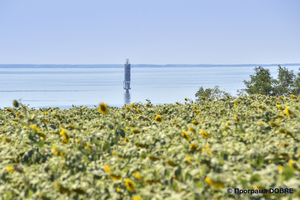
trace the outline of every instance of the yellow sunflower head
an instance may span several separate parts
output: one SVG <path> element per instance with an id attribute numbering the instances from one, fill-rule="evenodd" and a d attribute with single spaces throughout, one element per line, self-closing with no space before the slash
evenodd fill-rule
<path id="1" fill-rule="evenodd" d="M 192 140 L 191 139 L 189 135 L 186 131 L 182 130 L 182 136 L 188 141 Z"/>
<path id="2" fill-rule="evenodd" d="M 125 178 L 125 184 L 127 188 L 127 190 L 131 192 L 134 191 L 135 187 L 135 185 L 133 181 L 127 178 L 126 180 Z"/>
<path id="3" fill-rule="evenodd" d="M 285 112 L 288 118 L 289 117 L 290 117 L 289 107 L 287 107 L 285 108 Z"/>
<path id="4" fill-rule="evenodd" d="M 158 123 L 162 122 L 162 119 L 160 115 L 156 115 L 155 120 L 155 122 L 159 122 Z"/>
<path id="5" fill-rule="evenodd" d="M 191 144 L 190 147 L 190 151 L 196 151 L 198 147 L 198 145 L 196 144 Z"/>
<path id="6" fill-rule="evenodd" d="M 102 102 L 103 103 L 99 103 L 99 107 L 98 111 L 103 114 L 107 114 L 108 112 L 107 105 L 106 104 Z"/>
<path id="7" fill-rule="evenodd" d="M 135 196 L 134 195 L 133 200 L 141 200 L 143 199 L 139 196 Z"/>
<path id="8" fill-rule="evenodd" d="M 200 132 L 204 138 L 211 138 L 211 136 L 203 130 L 201 128 Z"/>
<path id="9" fill-rule="evenodd" d="M 110 169 L 110 167 L 106 165 L 104 165 L 105 172 L 108 173 L 109 173 Z"/>

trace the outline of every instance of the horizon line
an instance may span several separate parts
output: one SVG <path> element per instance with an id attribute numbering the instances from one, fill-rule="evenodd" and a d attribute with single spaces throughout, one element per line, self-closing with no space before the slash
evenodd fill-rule
<path id="1" fill-rule="evenodd" d="M 171 64 L 173 63 L 167 64 L 154 64 L 136 63 L 137 64 L 129 63 L 132 65 L 300 65 L 300 61 L 299 63 L 263 63 L 252 63 L 228 64 L 207 64 L 209 63 L 203 64 Z M 19 64 L 13 63 L 7 64 L 7 63 L 5 64 L 0 64 L 1 65 L 123 65 L 122 63 L 116 64 L 100 64 L 102 63 L 96 64 L 71 64 L 65 63 L 55 64 L 51 63 L 45 64 L 46 63 L 41 64 L 33 63 L 25 63 Z"/>

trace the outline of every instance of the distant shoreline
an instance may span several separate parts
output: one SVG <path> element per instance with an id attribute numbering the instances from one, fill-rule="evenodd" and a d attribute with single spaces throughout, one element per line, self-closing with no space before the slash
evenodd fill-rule
<path id="1" fill-rule="evenodd" d="M 122 68 L 125 66 L 122 64 L 0 64 L 0 68 Z M 300 63 L 284 63 L 282 64 L 167 64 L 163 65 L 157 64 L 132 64 L 133 69 L 134 68 L 161 67 L 252 67 L 261 66 L 265 67 L 270 66 L 279 66 L 277 65 L 286 66 L 300 66 Z"/>

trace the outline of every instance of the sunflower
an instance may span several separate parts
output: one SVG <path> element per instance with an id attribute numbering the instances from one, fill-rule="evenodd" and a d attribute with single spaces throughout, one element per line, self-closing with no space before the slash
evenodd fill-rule
<path id="1" fill-rule="evenodd" d="M 71 129 L 75 129 L 75 127 L 73 125 L 69 124 L 66 126 Z"/>
<path id="2" fill-rule="evenodd" d="M 187 157 L 187 160 L 190 164 L 192 162 L 190 157 Z"/>
<path id="3" fill-rule="evenodd" d="M 11 173 L 15 172 L 14 171 L 14 168 L 12 167 L 6 167 L 6 170 Z"/>
<path id="4" fill-rule="evenodd" d="M 147 156 L 150 160 L 155 161 L 159 160 L 161 158 L 159 158 L 152 156 Z"/>
<path id="5" fill-rule="evenodd" d="M 155 120 L 155 122 L 159 122 L 158 123 L 162 122 L 162 119 L 160 115 L 156 115 Z"/>
<path id="6" fill-rule="evenodd" d="M 127 188 L 127 190 L 131 192 L 135 190 L 135 185 L 133 181 L 128 178 L 126 179 L 125 180 L 125 184 Z"/>
<path id="7" fill-rule="evenodd" d="M 126 109 L 129 111 L 131 111 L 131 108 L 128 106 L 126 106 Z"/>
<path id="8" fill-rule="evenodd" d="M 17 111 L 16 115 L 14 116 L 18 117 L 20 113 L 20 111 Z"/>
<path id="9" fill-rule="evenodd" d="M 112 180 L 122 180 L 122 176 L 116 175 L 110 173 L 109 175 Z"/>
<path id="10" fill-rule="evenodd" d="M 196 134 L 196 130 L 193 128 L 189 126 L 188 125 L 188 130 L 194 133 L 195 134 Z"/>
<path id="11" fill-rule="evenodd" d="M 191 122 L 195 125 L 196 125 L 200 124 L 195 120 L 194 120 Z"/>
<path id="12" fill-rule="evenodd" d="M 239 120 L 236 114 L 234 117 L 236 122 L 237 121 L 238 123 Z"/>
<path id="13" fill-rule="evenodd" d="M 294 169 L 294 170 L 299 171 L 300 171 L 300 169 L 297 164 L 298 163 L 293 160 L 289 160 L 289 161 L 288 165 Z"/>
<path id="14" fill-rule="evenodd" d="M 136 172 L 134 176 L 135 178 L 140 180 L 143 181 L 143 179 L 140 175 L 139 172 Z"/>
<path id="15" fill-rule="evenodd" d="M 192 140 L 191 139 L 190 137 L 186 131 L 182 130 L 182 134 L 184 138 L 188 141 Z"/>
<path id="16" fill-rule="evenodd" d="M 134 195 L 133 200 L 141 200 L 143 199 L 139 196 L 135 196 Z"/>
<path id="17" fill-rule="evenodd" d="M 46 140 L 46 135 L 42 133 L 38 133 L 39 137 L 42 138 L 44 139 L 42 140 Z"/>
<path id="18" fill-rule="evenodd" d="M 206 183 L 217 188 L 224 188 L 225 186 L 225 184 L 221 182 L 217 182 L 210 180 L 207 176 L 205 179 Z"/>
<path id="19" fill-rule="evenodd" d="M 131 131 L 136 134 L 140 133 L 141 131 L 137 129 L 133 128 Z"/>
<path id="20" fill-rule="evenodd" d="M 11 141 L 11 140 L 5 137 L 3 137 L 3 140 L 8 143 L 12 142 Z"/>
<path id="21" fill-rule="evenodd" d="M 37 131 L 35 132 L 39 132 L 41 130 L 36 127 L 37 126 L 31 125 L 30 127 L 31 129 Z"/>
<path id="22" fill-rule="evenodd" d="M 207 133 L 201 129 L 200 132 L 204 138 L 211 138 L 211 136 Z"/>
<path id="23" fill-rule="evenodd" d="M 269 122 L 269 125 L 275 128 L 279 128 L 280 126 L 272 122 Z"/>
<path id="24" fill-rule="evenodd" d="M 287 106 L 285 109 L 285 112 L 288 118 L 290 117 L 290 115 L 289 108 Z"/>
<path id="25" fill-rule="evenodd" d="M 17 100 L 13 100 L 13 105 L 16 109 L 17 108 L 19 107 L 19 102 Z"/>
<path id="26" fill-rule="evenodd" d="M 69 190 L 61 185 L 62 184 L 54 183 L 54 187 L 58 188 L 60 192 L 60 193 L 64 194 L 69 192 Z"/>
<path id="27" fill-rule="evenodd" d="M 109 166 L 105 165 L 104 164 L 104 169 L 107 174 L 109 174 L 110 168 Z"/>
<path id="28" fill-rule="evenodd" d="M 140 114 L 142 114 L 142 112 L 138 109 L 135 110 Z"/>
<path id="29" fill-rule="evenodd" d="M 292 93 L 290 96 L 293 101 L 295 98 L 295 97 Z"/>
<path id="30" fill-rule="evenodd" d="M 261 105 L 258 105 L 259 110 L 260 109 L 264 109 L 263 105 L 259 104 Z"/>
<path id="31" fill-rule="evenodd" d="M 12 109 L 8 108 L 4 108 L 9 112 L 12 112 Z"/>
<path id="32" fill-rule="evenodd" d="M 191 144 L 190 147 L 190 151 L 192 151 L 192 152 L 197 150 L 198 146 L 197 144 Z"/>
<path id="33" fill-rule="evenodd" d="M 277 132 L 286 134 L 295 139 L 293 135 L 290 131 L 282 129 L 278 129 L 280 130 Z"/>
<path id="34" fill-rule="evenodd" d="M 62 157 L 66 157 L 66 154 L 65 154 L 59 150 L 57 150 L 57 146 L 53 146 L 52 148 L 54 155 L 57 155 Z"/>
<path id="35" fill-rule="evenodd" d="M 99 103 L 99 107 L 98 111 L 103 114 L 107 114 L 108 112 L 107 105 L 106 104 L 102 102 L 103 103 Z"/>
<path id="36" fill-rule="evenodd" d="M 167 164 L 173 167 L 176 167 L 177 165 L 177 164 L 167 159 L 165 160 Z"/>
<path id="37" fill-rule="evenodd" d="M 60 133 L 59 134 L 63 136 L 63 139 L 62 144 L 69 144 L 70 143 L 69 136 L 66 134 L 67 130 L 66 129 L 62 129 Z"/>

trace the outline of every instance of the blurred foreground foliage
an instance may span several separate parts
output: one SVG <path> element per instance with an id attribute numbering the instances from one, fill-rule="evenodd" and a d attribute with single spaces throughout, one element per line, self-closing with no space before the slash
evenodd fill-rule
<path id="1" fill-rule="evenodd" d="M 0 199 L 145 199 L 248 199 L 252 198 L 263 199 L 281 199 L 285 198 L 296 199 L 300 197 L 300 151 L 299 147 L 300 97 L 292 95 L 288 97 L 273 97 L 261 95 L 235 97 L 225 96 L 215 101 L 204 98 L 200 101 L 194 102 L 188 99 L 183 103 L 168 104 L 155 106 L 148 100 L 146 104 L 134 103 L 120 108 L 110 107 L 103 103 L 94 108 L 76 107 L 66 110 L 55 108 L 41 108 L 36 110 L 15 102 L 15 108 L 7 108 L 0 110 Z M 227 193 L 227 188 L 254 189 L 259 190 L 273 188 L 294 188 L 294 194 L 245 194 L 241 196 Z"/>

